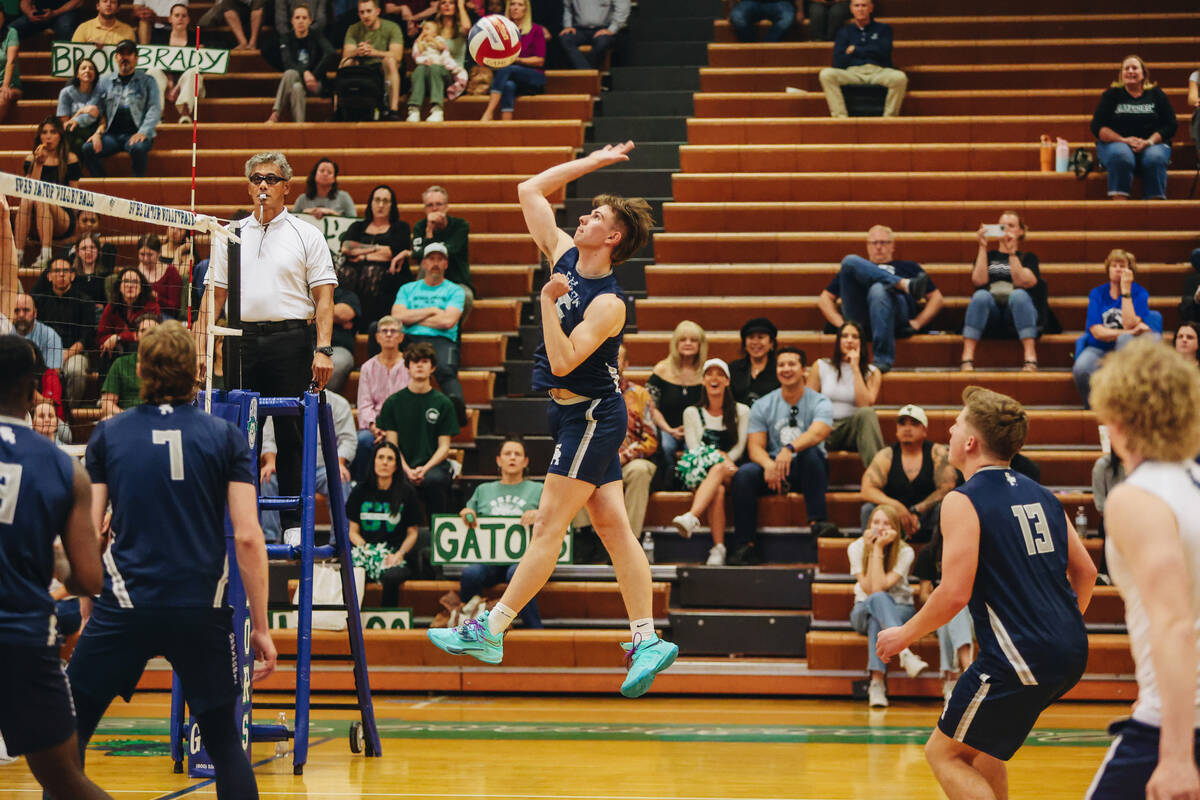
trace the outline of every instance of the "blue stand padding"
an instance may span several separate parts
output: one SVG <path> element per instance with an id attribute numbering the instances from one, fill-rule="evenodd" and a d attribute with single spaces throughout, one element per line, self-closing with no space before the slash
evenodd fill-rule
<path id="1" fill-rule="evenodd" d="M 253 667 L 248 606 L 237 566 L 232 528 L 227 516 L 226 531 L 229 564 L 227 601 L 234 610 L 234 627 L 242 692 L 236 707 L 237 722 L 248 757 L 252 741 L 282 741 L 294 736 L 293 759 L 294 774 L 302 774 L 307 759 L 311 686 L 313 584 L 314 560 L 336 557 L 340 563 L 344 602 L 348 614 L 347 629 L 360 711 L 363 748 L 368 758 L 382 755 L 369 686 L 363 635 L 341 481 L 331 480 L 328 488 L 335 544 L 315 547 L 315 479 L 319 444 L 329 475 L 336 475 L 339 468 L 332 415 L 322 396 L 309 391 L 300 399 L 259 397 L 255 392 L 237 391 L 213 391 L 211 412 L 236 424 L 246 433 L 256 465 L 261 442 L 260 416 L 303 416 L 301 496 L 260 498 L 259 509 L 301 508 L 301 540 L 299 546 L 267 545 L 268 559 L 298 561 L 301 567 L 298 609 L 294 733 L 281 724 L 253 725 L 251 675 Z M 191 777 L 212 777 L 213 771 L 194 719 L 184 728 L 184 699 L 177 677 L 172 684 L 171 750 L 176 772 L 180 771 L 185 750 Z M 204 406 L 203 392 L 196 403 Z"/>

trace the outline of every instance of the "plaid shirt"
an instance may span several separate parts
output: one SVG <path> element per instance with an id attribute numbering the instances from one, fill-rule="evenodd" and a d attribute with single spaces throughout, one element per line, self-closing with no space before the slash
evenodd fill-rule
<path id="1" fill-rule="evenodd" d="M 649 458 L 657 451 L 658 443 L 656 427 L 652 418 L 654 402 L 647 389 L 622 378 L 619 385 L 625 399 L 628 416 L 627 433 L 619 452 L 619 462 L 623 465 L 636 458 Z"/>

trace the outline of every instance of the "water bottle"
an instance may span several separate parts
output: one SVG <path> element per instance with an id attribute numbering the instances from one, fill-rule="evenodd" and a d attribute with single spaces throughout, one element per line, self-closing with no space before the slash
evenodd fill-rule
<path id="1" fill-rule="evenodd" d="M 285 734 L 283 739 L 277 741 L 275 745 L 275 753 L 276 757 L 286 756 L 290 752 L 289 741 L 286 735 L 287 719 L 285 712 L 279 712 L 278 723 L 284 730 Z"/>
<path id="2" fill-rule="evenodd" d="M 1082 538 L 1086 538 L 1088 519 L 1085 508 L 1084 506 L 1078 506 L 1075 518 L 1075 525 L 1078 535 Z"/>
<path id="3" fill-rule="evenodd" d="M 654 559 L 655 547 L 652 532 L 646 531 L 643 537 L 642 544 L 646 558 L 649 564 L 654 564 Z"/>

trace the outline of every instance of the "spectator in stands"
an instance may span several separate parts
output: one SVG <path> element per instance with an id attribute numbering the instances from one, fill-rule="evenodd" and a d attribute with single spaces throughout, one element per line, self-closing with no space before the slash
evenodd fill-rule
<path id="1" fill-rule="evenodd" d="M 4 52 L 4 57 L 0 64 L 0 122 L 5 120 L 10 108 L 18 102 L 22 96 L 18 59 L 19 45 L 17 30 L 12 26 L 8 25 L 5 12 L 0 9 L 0 39 Z"/>
<path id="2" fill-rule="evenodd" d="M 321 94 L 329 71 L 337 66 L 338 54 L 319 29 L 312 27 L 313 22 L 309 6 L 298 2 L 292 12 L 290 28 L 280 36 L 280 56 L 283 73 L 277 91 L 272 111 L 266 122 L 273 123 L 280 121 L 280 113 L 286 105 L 294 122 L 306 122 L 307 96 Z M 281 8 L 288 4 L 280 0 L 276 7 Z M 324 7 L 318 2 L 318 9 Z"/>
<path id="3" fill-rule="evenodd" d="M 1196 70 L 1189 75 L 1187 100 L 1188 106 L 1193 109 L 1190 126 L 1193 143 L 1200 142 L 1200 70 Z"/>
<path id="4" fill-rule="evenodd" d="M 360 299 L 354 291 L 339 285 L 334 290 L 333 328 L 331 334 L 331 344 L 333 351 L 331 358 L 333 365 L 331 374 L 326 386 L 330 391 L 339 392 L 345 384 L 355 364 L 356 332 L 363 313 Z"/>
<path id="5" fill-rule="evenodd" d="M 78 156 L 85 141 L 94 133 L 100 114 L 97 92 L 98 71 L 93 60 L 89 58 L 82 58 L 76 64 L 74 77 L 60 90 L 56 112 L 66 132 L 69 149 Z"/>
<path id="6" fill-rule="evenodd" d="M 358 442 L 357 471 L 356 480 L 363 480 L 366 476 L 374 448 L 386 438 L 384 431 L 377 426 L 376 422 L 385 400 L 408 385 L 410 379 L 400 348 L 404 338 L 402 325 L 398 319 L 389 315 L 380 319 L 374 336 L 381 348 L 380 352 L 365 362 L 360 369 L 357 398 Z"/>
<path id="7" fill-rule="evenodd" d="M 500 480 L 480 484 L 474 491 L 459 515 L 469 528 L 475 528 L 477 517 L 515 517 L 531 534 L 542 492 L 542 483 L 524 478 L 529 462 L 521 436 L 509 435 L 504 440 L 496 459 Z M 496 564 L 472 564 L 464 567 L 460 580 L 459 595 L 465 603 L 493 586 L 511 579 L 519 564 L 508 565 Z M 544 627 L 535 597 L 518 613 L 526 628 L 537 629 Z"/>
<path id="8" fill-rule="evenodd" d="M 101 419 L 108 419 L 124 410 L 141 404 L 141 381 L 136 369 L 138 355 L 136 344 L 142 336 L 157 327 L 161 323 L 156 313 L 146 313 L 139 316 L 134 323 L 135 336 L 132 351 L 116 359 L 105 377 L 101 387 L 100 398 Z"/>
<path id="9" fill-rule="evenodd" d="M 1179 314 L 1182 321 L 1200 322 L 1200 248 L 1191 251 L 1190 262 L 1193 272 L 1189 274 L 1185 280 L 1184 286 L 1179 307 Z"/>
<path id="10" fill-rule="evenodd" d="M 102 313 L 97 330 L 97 341 L 102 356 L 110 360 L 125 351 L 136 351 L 137 320 L 144 314 L 150 314 L 158 318 L 161 312 L 152 288 L 139 270 L 129 267 L 120 271 L 110 291 L 109 300 Z"/>
<path id="11" fill-rule="evenodd" d="M 1149 310 L 1149 292 L 1134 280 L 1137 265 L 1135 256 L 1130 252 L 1114 248 L 1105 260 L 1108 282 L 1092 289 L 1089 295 L 1084 337 L 1073 367 L 1073 377 L 1085 408 L 1089 408 L 1090 376 L 1099 368 L 1101 360 L 1108 352 L 1121 349 L 1139 336 L 1148 335 L 1158 340 L 1162 336 L 1161 314 Z"/>
<path id="12" fill-rule="evenodd" d="M 1166 199 L 1167 169 L 1171 152 L 1170 141 L 1177 128 L 1177 116 L 1167 96 L 1150 78 L 1149 70 L 1140 57 L 1131 54 L 1122 61 L 1117 80 L 1102 95 L 1092 118 L 1091 129 L 1097 140 L 1097 154 L 1108 173 L 1108 196 L 1113 199 L 1129 199 L 1133 176 L 1137 171 L 1143 179 L 1143 195 L 1145 199 Z"/>
<path id="13" fill-rule="evenodd" d="M 47 369 L 57 371 L 62 367 L 64 352 L 62 341 L 55 329 L 37 319 L 38 311 L 32 295 L 22 292 L 16 298 L 13 308 L 12 325 L 15 332 L 26 339 L 34 346 Z"/>
<path id="14" fill-rule="evenodd" d="M 55 258 L 48 269 L 48 291 L 32 293 L 40 321 L 54 330 L 60 338 L 61 356 L 61 372 L 67 402 L 77 404 L 83 396 L 89 366 L 87 352 L 95 347 L 93 340 L 96 319 L 93 302 L 74 287 L 75 273 L 69 261 L 64 258 Z"/>
<path id="15" fill-rule="evenodd" d="M 93 232 L 82 237 L 76 245 L 73 266 L 76 277 L 74 283 L 75 289 L 98 305 L 96 319 L 103 306 L 107 301 L 107 293 L 105 285 L 105 275 L 100 273 L 103 265 L 100 259 L 101 243 L 99 235 Z"/>
<path id="16" fill-rule="evenodd" d="M 750 406 L 760 397 L 779 387 L 775 367 L 775 353 L 778 346 L 776 326 L 768 318 L 759 317 L 748 320 L 741 328 L 740 334 L 743 357 L 729 364 L 732 391 L 737 402 Z"/>
<path id="17" fill-rule="evenodd" d="M 658 449 L 658 439 L 653 418 L 654 402 L 647 388 L 629 381 L 625 374 L 628 363 L 626 347 L 621 343 L 618 353 L 619 388 L 625 400 L 627 412 L 627 432 L 618 454 L 622 470 L 624 501 L 632 532 L 640 538 L 643 532 L 651 482 L 657 470 L 657 466 L 652 459 Z"/>
<path id="18" fill-rule="evenodd" d="M 854 594 L 855 601 L 850 616 L 850 622 L 855 631 L 867 636 L 869 678 L 868 701 L 870 707 L 887 707 L 886 666 L 875 653 L 875 641 L 880 630 L 901 625 L 914 615 L 913 592 L 907 579 L 914 560 L 914 550 L 904 541 L 898 516 L 893 508 L 884 504 L 875 510 L 861 537 L 850 544 L 847 551 L 851 574 L 855 577 Z M 901 666 L 913 679 L 928 667 L 928 663 L 907 648 L 898 655 Z"/>
<path id="19" fill-rule="evenodd" d="M 322 0 L 315 2 L 311 0 L 278 0 L 274 4 L 274 32 L 279 38 L 281 43 L 288 34 L 294 32 L 295 14 L 296 10 L 302 8 L 307 12 L 306 16 L 308 21 L 306 33 L 323 35 L 326 29 L 328 8 L 327 3 Z"/>
<path id="20" fill-rule="evenodd" d="M 161 238 L 156 234 L 151 233 L 139 236 L 138 247 L 139 269 L 152 288 L 161 313 L 166 318 L 177 318 L 181 307 L 182 279 L 173 264 L 161 261 L 159 257 L 162 247 Z"/>
<path id="21" fill-rule="evenodd" d="M 426 242 L 433 241 L 442 243 L 446 248 L 449 259 L 449 265 L 446 271 L 446 279 L 463 288 L 465 297 L 463 320 L 470 314 L 475 296 L 470 275 L 469 243 L 470 227 L 468 220 L 450 215 L 448 192 L 443 186 L 432 185 L 423 192 L 421 198 L 425 213 L 424 219 L 418 220 L 413 227 L 412 251 L 419 251 Z M 418 278 L 424 277 L 418 273 Z"/>
<path id="22" fill-rule="evenodd" d="M 38 433 L 59 444 L 72 444 L 72 438 L 69 426 L 58 418 L 53 402 L 43 401 L 36 405 L 31 413 L 32 427 Z"/>
<path id="23" fill-rule="evenodd" d="M 883 375 L 875 365 L 869 363 L 869 351 L 865 352 L 861 326 L 849 319 L 838 329 L 832 357 L 819 359 L 807 378 L 807 386 L 829 398 L 833 406 L 834 428 L 825 443 L 826 449 L 858 452 L 865 466 L 869 465 L 883 445 L 883 437 L 874 408 L 882 383 Z"/>
<path id="24" fill-rule="evenodd" d="M 97 130 L 81 149 L 81 159 L 93 177 L 107 177 L 102 161 L 120 151 L 130 153 L 133 177 L 145 177 L 148 157 L 161 116 L 161 95 L 153 78 L 143 72 L 136 72 L 137 48 L 133 41 L 126 39 L 116 46 L 117 71 L 107 73 L 98 80 L 98 92 L 102 118 Z"/>
<path id="25" fill-rule="evenodd" d="M 1173 343 L 1175 350 L 1185 356 L 1200 363 L 1200 354 L 1198 350 L 1200 346 L 1200 325 L 1193 322 L 1182 322 L 1175 333 Z"/>
<path id="26" fill-rule="evenodd" d="M 707 359 L 707 337 L 705 331 L 695 322 L 684 320 L 676 326 L 670 342 L 668 356 L 656 363 L 646 386 L 654 401 L 653 417 L 660 434 L 660 445 L 666 467 L 673 471 L 677 452 L 684 446 L 683 412 L 685 408 L 696 404 L 702 397 L 703 366 Z"/>
<path id="27" fill-rule="evenodd" d="M 499 107 L 502 120 L 512 120 L 517 96 L 535 94 L 542 92 L 546 84 L 545 63 L 547 39 L 545 28 L 533 22 L 529 0 L 508 0 L 506 14 L 521 30 L 521 53 L 513 64 L 495 71 L 491 85 L 488 104 L 481 118 L 482 121 L 492 121 L 495 110 Z"/>
<path id="28" fill-rule="evenodd" d="M 734 534 L 727 563 L 734 565 L 762 563 L 764 558 L 758 543 L 758 497 L 772 493 L 785 495 L 793 488 L 803 492 L 807 516 L 814 533 L 829 532 L 825 494 L 828 484 L 827 459 L 823 444 L 833 427 L 832 406 L 827 398 L 805 386 L 807 358 L 803 351 L 791 346 L 781 348 L 775 359 L 780 387 L 759 399 L 751 409 L 747 443 L 748 462 L 741 465 L 732 480 L 730 491 L 734 512 Z"/>
<path id="29" fill-rule="evenodd" d="M 771 26 L 762 38 L 766 42 L 777 42 L 782 40 L 794 24 L 799 30 L 805 19 L 804 0 L 738 0 L 731 11 L 729 19 L 738 39 L 743 42 L 754 42 L 758 40 L 756 29 L 757 23 L 763 20 L 769 21 Z"/>
<path id="30" fill-rule="evenodd" d="M 439 34 L 439 22 L 435 19 L 428 19 L 421 24 L 421 33 L 414 42 L 412 50 L 415 67 L 411 76 L 411 91 L 409 95 L 406 122 L 419 122 L 422 108 L 428 98 L 430 109 L 426 122 L 444 122 L 444 103 L 461 95 L 467 84 L 467 73 L 464 66 L 465 52 L 465 38 L 459 36 L 448 40 Z M 458 29 L 452 25 L 450 30 L 456 34 Z"/>
<path id="31" fill-rule="evenodd" d="M 70 149 L 61 123 L 56 116 L 47 116 L 35 132 L 32 152 L 24 159 L 24 174 L 30 178 L 60 185 L 77 186 L 81 175 L 79 159 Z M 34 265 L 39 270 L 50 264 L 53 253 L 53 242 L 57 239 L 67 239 L 74 231 L 76 211 L 54 203 L 34 201 L 23 197 L 19 204 L 15 230 L 15 240 L 18 253 L 23 252 L 31 225 L 35 225 L 41 247 L 41 255 Z"/>
<path id="32" fill-rule="evenodd" d="M 939 644 L 940 663 L 943 679 L 943 696 L 948 702 L 959 675 L 969 667 L 973 660 L 973 626 L 969 610 L 965 605 L 952 619 L 936 631 Z M 927 545 L 916 556 L 912 569 L 913 576 L 919 580 L 917 594 L 919 603 L 923 605 L 940 583 L 942 569 L 943 539 L 939 528 Z"/>
<path id="33" fill-rule="evenodd" d="M 383 13 L 385 17 L 397 23 L 405 33 L 406 43 L 415 39 L 419 33 L 422 22 L 437 15 L 439 4 L 438 0 L 384 0 Z"/>
<path id="34" fill-rule="evenodd" d="M 744 454 L 748 435 L 750 408 L 736 401 L 731 390 L 729 368 L 723 360 L 714 358 L 705 362 L 703 372 L 704 399 L 684 410 L 683 418 L 687 451 L 678 459 L 677 472 L 685 489 L 695 491 L 689 511 L 671 520 L 681 535 L 688 539 L 700 527 L 700 515 L 708 510 L 713 543 L 706 563 L 711 566 L 724 566 L 726 557 L 725 534 L 726 521 L 725 502 L 726 487 L 738 469 L 738 463 Z"/>
<path id="35" fill-rule="evenodd" d="M 882 505 L 891 507 L 896 513 L 902 531 L 908 541 L 927 542 L 938 527 L 941 499 L 956 486 L 958 474 L 950 464 L 948 446 L 927 440 L 928 417 L 924 409 L 911 403 L 902 407 L 897 414 L 896 443 L 878 451 L 862 477 L 861 493 L 864 501 L 861 511 L 861 524 L 865 530 L 876 507 Z"/>
<path id="36" fill-rule="evenodd" d="M 850 0 L 850 11 L 853 24 L 844 25 L 837 31 L 833 52 L 833 67 L 820 70 L 819 77 L 832 117 L 846 117 L 848 114 L 841 86 L 867 84 L 884 86 L 888 89 L 883 113 L 885 117 L 898 116 L 908 83 L 907 74 L 893 67 L 892 58 L 893 33 L 890 26 L 872 19 L 873 3 L 869 0 Z"/>
<path id="37" fill-rule="evenodd" d="M 77 11 L 82 4 L 82 0 L 24 0 L 20 4 L 22 15 L 12 21 L 11 28 L 15 30 L 22 42 L 48 28 L 53 28 L 53 38 L 57 41 L 69 41 L 78 24 Z"/>
<path id="38" fill-rule="evenodd" d="M 200 18 L 200 26 L 206 28 L 217 24 L 218 19 L 223 18 L 233 34 L 237 42 L 233 50 L 253 50 L 258 48 L 258 39 L 262 26 L 264 11 L 267 6 L 267 0 L 219 0 Z M 248 22 L 249 36 L 246 35 Z"/>
<path id="39" fill-rule="evenodd" d="M 445 279 L 445 273 L 448 262 L 446 246 L 435 241 L 425 244 L 421 258 L 421 266 L 425 273 L 423 279 L 404 284 L 397 293 L 391 314 L 403 323 L 405 336 L 410 348 L 419 343 L 428 344 L 437 357 L 433 365 L 440 389 L 454 402 L 460 424 L 465 423 L 462 388 L 457 375 L 460 361 L 459 326 L 464 300 L 463 288 Z"/>
<path id="40" fill-rule="evenodd" d="M 324 393 L 332 415 L 336 439 L 336 445 L 343 502 L 348 498 L 351 492 L 351 468 L 357 453 L 357 440 L 352 410 L 348 401 L 334 389 Z M 262 496 L 274 497 L 279 495 L 276 461 L 278 452 L 272 418 L 268 418 L 263 427 L 263 435 L 260 459 L 260 483 Z M 276 543 L 282 541 L 279 512 L 271 510 L 265 510 L 260 513 L 262 527 L 267 542 Z M 323 456 L 318 452 L 314 486 L 317 493 L 330 497 L 328 476 Z"/>
<path id="41" fill-rule="evenodd" d="M 559 33 L 560 41 L 571 67 L 577 69 L 599 69 L 605 64 L 605 56 L 614 45 L 616 36 L 625 25 L 630 13 L 630 0 L 563 0 L 563 12 L 562 27 Z M 591 51 L 585 55 L 580 49 L 580 45 L 591 45 Z"/>
<path id="42" fill-rule="evenodd" d="M 174 104 L 181 124 L 190 124 L 195 115 L 198 98 L 206 97 L 204 82 L 198 67 L 191 67 L 181 72 L 169 72 L 157 67 L 145 70 L 155 81 L 161 93 L 160 101 L 163 107 L 168 103 Z M 176 3 L 171 6 L 169 18 L 170 28 L 155 28 L 150 39 L 150 44 L 182 47 L 194 47 L 196 40 L 195 28 L 192 26 L 186 3 Z"/>
<path id="43" fill-rule="evenodd" d="M 365 302 L 367 320 L 376 320 L 390 310 L 392 300 L 402 284 L 412 280 L 412 272 L 409 264 L 411 233 L 408 223 L 400 219 L 394 192 L 389 186 L 381 184 L 373 188 L 364 219 L 354 222 L 341 236 L 341 247 L 343 265 L 338 271 L 339 285 L 355 291 Z"/>
<path id="44" fill-rule="evenodd" d="M 159 253 L 160 262 L 173 265 L 185 284 L 189 282 L 194 264 L 194 244 L 190 229 L 172 226 L 168 227 L 166 237 L 161 239 L 161 249 Z"/>
<path id="45" fill-rule="evenodd" d="M 808 29 L 810 41 L 832 41 L 836 39 L 838 33 L 851 17 L 849 0 L 807 0 L 806 7 L 809 23 Z"/>
<path id="46" fill-rule="evenodd" d="M 99 261 L 103 275 L 111 275 L 116 267 L 116 246 L 111 242 L 104 243 L 99 238 L 99 216 L 93 211 L 82 210 L 78 212 L 76 226 L 76 233 L 80 240 L 95 234 L 97 244 L 99 248 Z M 103 302 L 107 301 L 107 291 Z M 237 218 L 236 211 L 233 218 Z"/>
<path id="47" fill-rule="evenodd" d="M 352 64 L 377 67 L 382 72 L 386 85 L 388 110 L 383 117 L 389 120 L 400 120 L 401 116 L 398 110 L 401 79 L 399 69 L 403 56 L 403 33 L 395 23 L 381 18 L 379 0 L 359 0 L 358 5 L 359 22 L 350 26 L 345 35 L 342 53 L 342 65 Z"/>
<path id="48" fill-rule="evenodd" d="M 383 589 L 381 601 L 386 608 L 399 605 L 399 591 L 404 581 L 418 573 L 415 550 L 421 518 L 416 491 L 397 470 L 401 457 L 396 444 L 386 441 L 379 444 L 373 455 L 373 467 L 368 478 L 354 487 L 346 503 L 350 541 L 354 548 L 355 566 L 366 566 L 368 579 L 380 581 Z M 381 560 L 369 554 L 373 545 L 387 553 Z"/>
<path id="49" fill-rule="evenodd" d="M 137 19 L 137 41 L 142 44 L 150 44 L 154 35 L 164 31 L 169 30 L 170 26 L 167 21 L 171 11 L 172 0 L 134 0 L 132 7 L 133 16 Z"/>
<path id="50" fill-rule="evenodd" d="M 133 41 L 136 37 L 135 29 L 117 18 L 118 0 L 96 0 L 97 16 L 80 24 L 71 37 L 71 41 L 79 43 L 90 43 L 100 47 L 118 44 L 125 40 Z"/>
<path id="51" fill-rule="evenodd" d="M 908 336 L 925 329 L 944 304 L 944 297 L 920 265 L 915 262 L 895 259 L 895 237 L 891 227 L 876 225 L 869 229 L 867 236 L 867 259 L 853 254 L 842 259 L 840 271 L 818 296 L 818 307 L 832 327 L 840 329 L 847 319 L 857 322 L 862 329 L 871 331 L 876 366 L 885 374 L 895 363 L 895 336 Z M 840 312 L 837 304 L 840 297 L 841 303 Z"/>
<path id="52" fill-rule="evenodd" d="M 977 232 L 978 250 L 971 274 L 972 283 L 976 288 L 967 308 L 963 331 L 963 348 L 960 363 L 962 371 L 973 371 L 976 345 L 987 329 L 1014 330 L 1023 347 L 1023 370 L 1032 372 L 1038 369 L 1036 340 L 1048 317 L 1047 286 L 1040 276 L 1038 257 L 1033 252 L 1020 250 L 1027 232 L 1023 219 L 1015 211 L 1005 211 L 1000 215 L 999 224 L 1005 232 L 990 248 L 987 226 L 982 224 Z"/>
<path id="53" fill-rule="evenodd" d="M 408 385 L 387 399 L 376 420 L 376 425 L 384 431 L 388 442 L 398 445 L 401 451 L 401 467 L 406 478 L 416 489 L 425 507 L 426 517 L 451 510 L 449 492 L 453 474 L 448 458 L 451 438 L 460 430 L 453 405 L 445 394 L 433 388 L 430 379 L 439 361 L 433 345 L 419 340 L 406 346 L 404 358 L 410 379 Z"/>
<path id="54" fill-rule="evenodd" d="M 315 163 L 306 180 L 306 191 L 296 199 L 291 213 L 304 213 L 319 219 L 328 214 L 345 217 L 356 217 L 355 203 L 347 192 L 339 188 L 337 180 L 340 171 L 337 163 L 328 158 L 322 157 Z"/>

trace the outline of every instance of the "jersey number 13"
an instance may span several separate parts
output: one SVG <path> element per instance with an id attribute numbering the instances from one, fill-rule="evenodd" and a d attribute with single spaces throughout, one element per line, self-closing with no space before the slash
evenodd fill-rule
<path id="1" fill-rule="evenodd" d="M 1011 506 L 1012 512 L 1018 521 L 1026 546 L 1028 555 L 1042 554 L 1055 551 L 1049 527 L 1046 521 L 1044 512 L 1041 502 Z"/>

